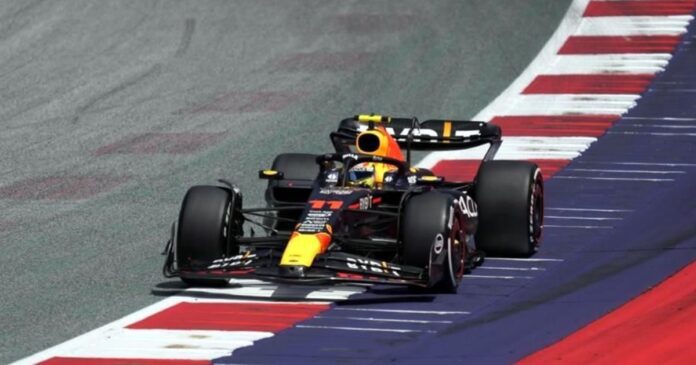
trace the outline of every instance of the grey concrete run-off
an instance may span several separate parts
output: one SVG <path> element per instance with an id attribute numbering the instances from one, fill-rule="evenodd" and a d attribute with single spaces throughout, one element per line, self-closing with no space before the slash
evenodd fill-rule
<path id="1" fill-rule="evenodd" d="M 63 1 L 8 0 L 0 2 L 0 266 L 2 270 L 0 310 L 0 363 L 18 359 L 118 318 L 162 298 L 151 295 L 149 289 L 162 281 L 160 253 L 187 187 L 225 177 L 241 185 L 247 204 L 260 204 L 263 184 L 255 180 L 256 170 L 268 166 L 278 152 L 324 152 L 330 149 L 328 134 L 341 118 L 365 111 L 404 116 L 469 118 L 497 95 L 524 69 L 555 29 L 570 1 L 537 0 L 393 1 Z M 150 149 L 127 140 L 149 133 L 179 133 Z M 203 137 L 202 148 L 191 150 L 174 143 Z"/>

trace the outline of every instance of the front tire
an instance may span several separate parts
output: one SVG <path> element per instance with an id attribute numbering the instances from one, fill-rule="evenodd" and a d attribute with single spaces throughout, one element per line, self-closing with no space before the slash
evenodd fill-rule
<path id="1" fill-rule="evenodd" d="M 402 257 L 402 264 L 424 268 L 429 268 L 430 282 L 434 290 L 449 293 L 456 293 L 458 287 L 465 269 L 465 264 L 467 257 L 466 236 L 464 228 L 464 218 L 461 211 L 457 207 L 455 196 L 434 191 L 414 196 L 407 201 L 404 211 L 400 230 L 403 244 Z"/>
<path id="2" fill-rule="evenodd" d="M 214 260 L 229 256 L 238 255 L 240 246 L 235 242 L 234 237 L 241 233 L 241 219 L 235 212 L 241 208 L 241 196 L 226 188 L 214 186 L 194 186 L 188 190 L 183 200 L 179 218 L 177 237 L 176 258 L 181 280 L 190 285 L 203 286 L 218 286 L 227 284 L 228 280 L 224 279 L 201 279 L 188 277 L 186 272 L 204 271 Z"/>
<path id="3" fill-rule="evenodd" d="M 488 161 L 481 164 L 475 183 L 475 197 L 479 210 L 479 224 L 476 236 L 477 247 L 484 251 L 488 255 L 527 257 L 537 251 L 541 238 L 543 222 L 543 181 L 540 169 L 536 164 L 525 161 L 504 161 Z"/>

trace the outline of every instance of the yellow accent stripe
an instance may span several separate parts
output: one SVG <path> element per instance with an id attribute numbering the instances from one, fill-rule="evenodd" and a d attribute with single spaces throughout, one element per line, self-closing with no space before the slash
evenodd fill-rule
<path id="1" fill-rule="evenodd" d="M 452 135 L 451 134 L 452 125 L 451 121 L 446 121 L 444 122 L 443 131 L 443 137 L 448 138 Z M 445 139 L 444 143 L 449 143 L 449 141 Z"/>
<path id="2" fill-rule="evenodd" d="M 391 121 L 391 118 L 387 116 L 377 115 L 366 115 L 362 114 L 364 115 L 358 115 L 356 119 L 360 122 L 368 123 L 366 122 L 372 122 L 376 123 L 385 122 L 387 123 Z"/>

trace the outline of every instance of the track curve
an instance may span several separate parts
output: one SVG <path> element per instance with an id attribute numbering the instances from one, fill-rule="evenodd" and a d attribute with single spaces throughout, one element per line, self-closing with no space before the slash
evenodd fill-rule
<path id="1" fill-rule="evenodd" d="M 186 187 L 223 176 L 240 183 L 250 202 L 259 201 L 259 189 L 249 174 L 281 151 L 316 151 L 330 147 L 326 136 L 340 118 L 362 111 L 427 116 L 471 116 L 504 88 L 537 53 L 567 8 L 568 1 L 543 2 L 528 0 L 500 7 L 489 1 L 390 4 L 386 2 L 187 2 L 131 1 L 107 4 L 84 1 L 7 1 L 0 4 L 0 96 L 0 154 L 0 209 L 0 264 L 6 273 L 2 281 L 0 363 L 17 359 L 112 320 L 161 299 L 150 294 L 151 285 L 160 281 L 158 252 Z"/>

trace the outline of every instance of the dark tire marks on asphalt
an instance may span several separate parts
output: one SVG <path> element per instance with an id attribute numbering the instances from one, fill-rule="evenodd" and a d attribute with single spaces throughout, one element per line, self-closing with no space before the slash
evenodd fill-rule
<path id="1" fill-rule="evenodd" d="M 45 1 L 46 0 L 33 0 L 29 1 L 21 1 L 22 6 L 18 9 L 0 17 L 0 41 L 4 41 L 23 29 L 26 26 L 31 22 L 29 21 L 22 21 L 22 18 L 29 12 Z"/>
<path id="2" fill-rule="evenodd" d="M 152 66 L 143 72 L 125 80 L 104 92 L 95 96 L 87 101 L 75 111 L 75 114 L 72 118 L 72 122 L 75 123 L 79 122 L 80 117 L 91 110 L 94 106 L 127 89 L 151 77 L 156 76 L 160 71 L 163 65 L 158 63 Z"/>
<path id="3" fill-rule="evenodd" d="M 184 29 L 182 35 L 181 40 L 177 49 L 174 56 L 179 57 L 183 56 L 187 51 L 192 39 L 195 30 L 196 20 L 193 18 L 188 18 L 185 20 Z"/>

